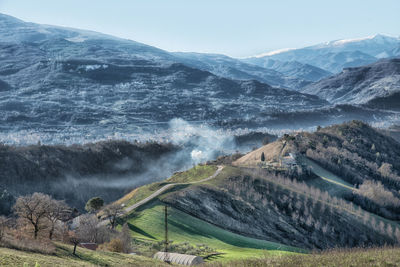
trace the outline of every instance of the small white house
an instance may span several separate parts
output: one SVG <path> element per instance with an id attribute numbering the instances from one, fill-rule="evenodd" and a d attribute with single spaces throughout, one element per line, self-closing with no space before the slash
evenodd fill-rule
<path id="1" fill-rule="evenodd" d="M 282 166 L 287 167 L 289 168 L 294 167 L 297 165 L 296 158 L 295 154 L 289 153 L 289 156 L 283 157 L 282 160 Z"/>

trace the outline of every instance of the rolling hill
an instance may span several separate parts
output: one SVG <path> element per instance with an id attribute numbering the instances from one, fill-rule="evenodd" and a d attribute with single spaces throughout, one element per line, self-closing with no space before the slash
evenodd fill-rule
<path id="1" fill-rule="evenodd" d="M 261 82 L 264 82 L 272 86 L 297 90 L 315 80 L 312 78 L 319 75 L 323 75 L 324 71 L 322 69 L 320 73 L 311 66 L 306 66 L 292 65 L 285 68 L 283 67 L 280 69 L 268 66 L 261 66 L 253 64 L 248 64 L 242 60 L 232 58 L 224 55 L 199 53 L 189 53 L 177 52 L 173 55 L 179 57 L 180 61 L 187 65 L 200 69 L 209 71 L 214 74 L 226 78 L 244 80 L 257 80 Z"/>
<path id="2" fill-rule="evenodd" d="M 264 65 L 266 68 L 270 68 L 275 70 L 286 75 L 293 77 L 298 77 L 310 81 L 317 81 L 333 74 L 329 72 L 317 67 L 308 64 L 304 64 L 297 61 L 288 61 L 284 62 L 270 59 L 271 60 L 265 61 Z"/>
<path id="3" fill-rule="evenodd" d="M 171 188 L 154 199 L 154 203 L 143 206 L 127 217 L 133 225 L 140 224 L 147 233 L 153 236 L 158 230 L 152 228 L 152 224 L 141 221 L 148 212 L 161 203 L 168 204 L 172 209 L 194 217 L 201 221 L 239 235 L 305 249 L 320 249 L 336 247 L 351 247 L 380 245 L 385 243 L 396 244 L 400 239 L 400 227 L 396 221 L 400 200 L 398 193 L 398 159 L 400 144 L 382 132 L 358 121 L 353 121 L 344 124 L 323 128 L 314 133 L 302 132 L 284 136 L 278 140 L 249 153 L 234 161 L 231 166 L 227 166 L 213 179 L 197 184 L 188 184 Z M 157 190 L 158 185 L 154 184 L 146 189 L 138 189 L 124 199 L 125 203 L 145 192 L 148 196 L 153 191 Z M 279 165 L 281 158 L 284 162 L 290 153 L 296 155 L 296 164 L 294 168 Z M 262 152 L 265 156 L 265 166 L 260 160 Z M 141 231 L 133 230 L 140 236 Z M 162 185 L 169 184 L 167 179 Z"/>
<path id="4" fill-rule="evenodd" d="M 397 98 L 396 96 L 400 89 L 400 59 L 384 59 L 369 65 L 355 68 L 346 68 L 340 73 L 304 87 L 301 91 L 305 93 L 315 94 L 332 103 L 339 104 L 367 104 L 382 108 L 400 108 L 395 103 Z"/>
<path id="5" fill-rule="evenodd" d="M 182 151 L 180 147 L 167 144 L 147 143 L 131 143 L 124 141 L 107 141 L 90 144 L 67 146 L 63 145 L 49 146 L 42 145 L 20 146 L 12 146 L 0 145 L 0 178 L 2 182 L 0 186 L 0 215 L 9 215 L 17 197 L 38 192 L 49 194 L 58 199 L 65 199 L 69 205 L 83 211 L 84 206 L 88 199 L 95 196 L 101 196 L 107 202 L 114 201 L 134 187 L 148 183 L 163 178 L 163 175 L 150 168 L 154 166 L 164 166 L 164 176 L 168 172 L 172 173 L 184 166 L 183 162 L 173 162 L 173 156 Z M 170 159 L 168 166 L 163 163 L 165 157 Z"/>

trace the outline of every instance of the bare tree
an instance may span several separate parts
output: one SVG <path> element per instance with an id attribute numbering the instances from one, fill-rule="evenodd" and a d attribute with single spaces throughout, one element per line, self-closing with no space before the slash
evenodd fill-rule
<path id="1" fill-rule="evenodd" d="M 3 238 L 5 234 L 6 225 L 7 221 L 7 218 L 3 216 L 0 216 L 0 243 Z"/>
<path id="2" fill-rule="evenodd" d="M 70 243 L 74 245 L 73 251 L 73 255 L 76 255 L 76 250 L 77 244 L 78 246 L 81 241 L 79 240 L 81 240 L 79 236 L 76 232 L 72 231 L 69 231 L 68 234 L 69 239 Z"/>
<path id="3" fill-rule="evenodd" d="M 132 249 L 131 244 L 132 244 L 132 240 L 130 231 L 129 227 L 127 223 L 125 223 L 122 228 L 121 234 L 121 238 L 120 238 L 122 242 L 123 248 L 123 252 L 126 253 L 130 253 Z"/>
<path id="4" fill-rule="evenodd" d="M 49 207 L 48 213 L 46 213 L 46 217 L 48 220 L 50 225 L 49 236 L 50 241 L 53 237 L 54 232 L 57 222 L 64 221 L 69 218 L 70 214 L 71 214 L 71 210 L 68 206 L 64 201 L 62 201 L 51 199 Z"/>
<path id="5" fill-rule="evenodd" d="M 13 208 L 16 214 L 27 222 L 33 226 L 34 236 L 35 240 L 37 238 L 39 231 L 45 228 L 45 222 L 48 214 L 51 201 L 51 197 L 47 195 L 40 193 L 33 193 L 35 194 L 20 197 L 17 199 L 15 204 Z"/>
<path id="6" fill-rule="evenodd" d="M 114 229 L 116 225 L 117 221 L 117 219 L 122 213 L 123 207 L 120 205 L 116 204 L 113 204 L 106 206 L 104 209 L 105 216 L 107 217 L 110 223 L 111 227 L 111 229 Z"/>
<path id="7" fill-rule="evenodd" d="M 99 225 L 99 221 L 96 216 L 97 215 L 90 214 L 86 214 L 81 216 L 80 215 L 79 224 L 76 233 L 77 234 L 78 234 L 81 240 L 87 242 L 97 242 L 99 234 L 99 229 L 100 229 Z"/>

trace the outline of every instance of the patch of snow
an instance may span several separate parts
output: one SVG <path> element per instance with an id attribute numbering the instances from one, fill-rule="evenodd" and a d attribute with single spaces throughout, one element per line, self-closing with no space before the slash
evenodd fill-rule
<path id="1" fill-rule="evenodd" d="M 78 36 L 73 37 L 69 38 L 65 38 L 65 40 L 72 42 L 79 43 L 83 42 L 89 39 L 87 36 L 78 35 Z"/>
<path id="2" fill-rule="evenodd" d="M 367 37 L 348 39 L 344 39 L 340 40 L 332 41 L 325 43 L 328 46 L 339 46 L 344 45 L 350 43 L 364 41 L 369 40 L 373 40 L 377 42 L 378 43 L 382 44 L 386 41 L 393 41 L 398 42 L 400 39 L 396 37 L 389 36 L 380 34 L 374 34 L 376 35 L 367 36 Z"/>
<path id="3" fill-rule="evenodd" d="M 89 71 L 96 70 L 101 68 L 103 69 L 107 69 L 108 67 L 109 66 L 105 64 L 101 65 L 97 64 L 95 65 L 85 65 L 84 67 L 85 71 Z"/>
<path id="4" fill-rule="evenodd" d="M 295 48 L 282 48 L 284 49 L 280 49 L 264 53 L 257 55 L 249 57 L 252 58 L 261 58 L 266 56 L 270 56 L 286 52 L 297 49 Z"/>
<path id="5" fill-rule="evenodd" d="M 343 45 L 348 43 L 357 42 L 361 41 L 368 40 L 375 38 L 376 35 L 373 35 L 371 36 L 359 38 L 349 39 L 344 39 L 333 41 L 327 42 L 326 45 L 330 45 L 337 46 Z"/>

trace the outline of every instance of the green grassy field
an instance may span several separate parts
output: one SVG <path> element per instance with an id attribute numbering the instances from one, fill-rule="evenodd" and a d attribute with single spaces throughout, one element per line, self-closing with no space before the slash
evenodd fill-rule
<path id="1" fill-rule="evenodd" d="M 169 226 L 169 239 L 174 241 L 174 243 L 187 242 L 194 245 L 199 244 L 205 244 L 223 254 L 213 258 L 211 260 L 226 261 L 236 259 L 253 257 L 280 255 L 287 254 L 293 252 L 304 252 L 296 248 L 275 243 L 246 237 L 227 231 L 203 221 L 173 208 L 169 208 L 168 224 Z M 137 211 L 131 214 L 127 221 L 132 231 L 132 237 L 155 241 L 160 241 L 164 239 L 164 206 L 159 201 L 153 201 Z"/>
<path id="2" fill-rule="evenodd" d="M 385 247 L 387 248 L 382 248 L 339 250 L 333 250 L 320 253 L 309 254 L 289 255 L 281 257 L 267 257 L 255 259 L 239 260 L 226 263 L 222 262 L 207 263 L 206 266 L 211 267 L 262 267 L 266 266 L 283 267 L 327 267 L 375 267 L 379 266 L 392 267 L 400 266 L 400 248 L 395 248 Z"/>
<path id="3" fill-rule="evenodd" d="M 169 266 L 157 261 L 146 257 L 109 252 L 93 251 L 77 247 L 77 256 L 72 255 L 72 251 L 73 247 L 68 245 L 56 243 L 56 251 L 53 255 L 49 255 L 27 252 L 5 248 L 0 248 L 0 266 L 10 266 L 33 267 L 37 264 L 41 267 L 52 267 L 56 266 L 60 267 L 81 266 L 159 266 Z"/>

